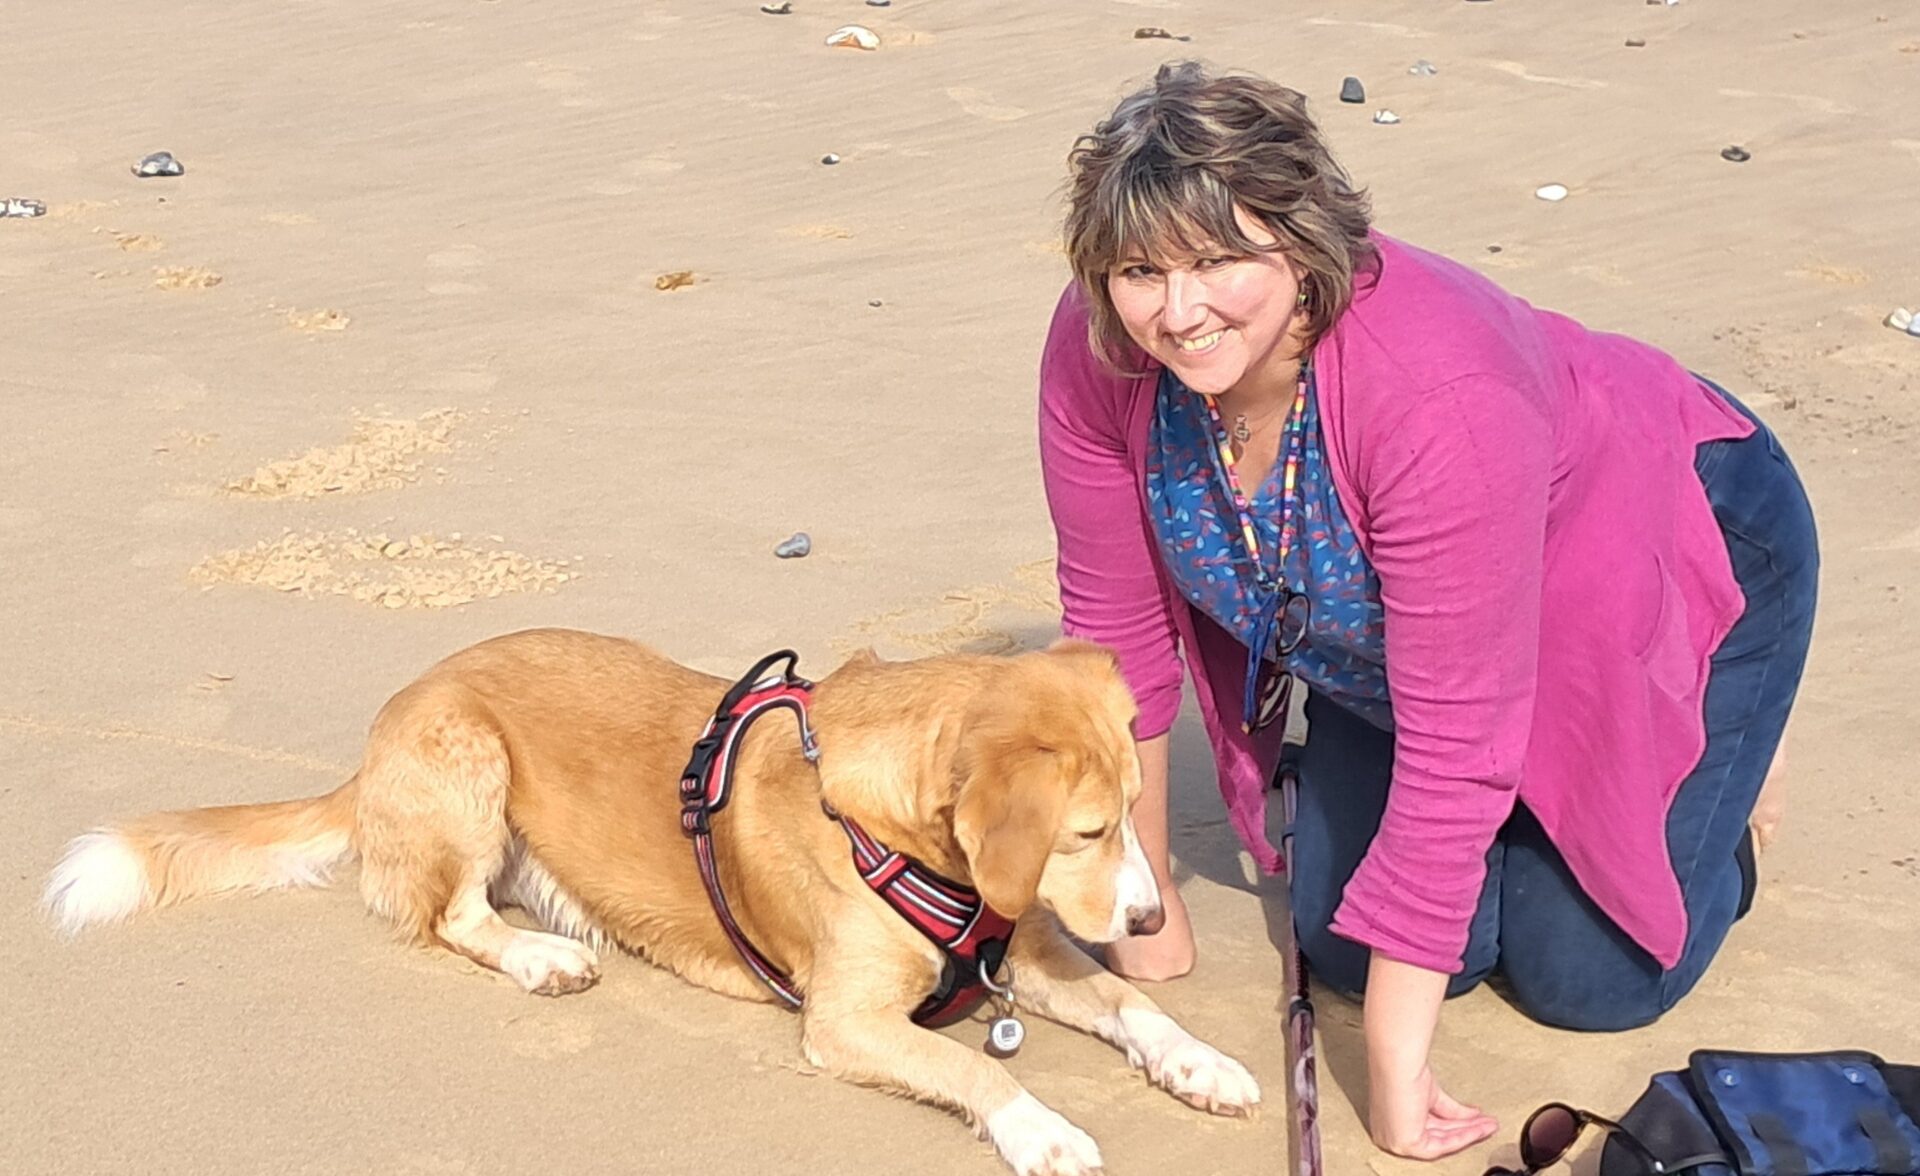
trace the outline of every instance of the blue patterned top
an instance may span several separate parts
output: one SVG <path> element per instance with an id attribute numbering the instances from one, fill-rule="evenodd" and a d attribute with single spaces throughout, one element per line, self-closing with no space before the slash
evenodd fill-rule
<path id="1" fill-rule="evenodd" d="M 1341 506 L 1326 460 L 1315 391 L 1310 371 L 1295 521 L 1297 533 L 1284 570 L 1285 583 L 1309 596 L 1308 630 L 1285 667 L 1309 686 L 1383 729 L 1393 729 L 1385 667 L 1384 618 L 1377 575 L 1365 557 Z M 1168 370 L 1162 372 L 1148 453 L 1147 480 L 1151 519 L 1166 563 L 1182 595 L 1244 643 L 1251 646 L 1261 592 L 1244 556 L 1237 513 L 1220 476 L 1213 424 L 1200 398 Z M 1282 473 L 1279 462 L 1247 501 L 1272 577 L 1280 542 Z"/>

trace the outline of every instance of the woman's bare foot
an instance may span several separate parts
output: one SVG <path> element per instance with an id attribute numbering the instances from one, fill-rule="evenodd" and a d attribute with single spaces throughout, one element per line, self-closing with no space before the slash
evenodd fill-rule
<path id="1" fill-rule="evenodd" d="M 1129 936 L 1107 946 L 1105 956 L 1108 969 L 1118 975 L 1135 981 L 1164 981 L 1184 976 L 1192 970 L 1195 962 L 1195 944 L 1188 912 L 1176 889 L 1170 885 L 1162 884 L 1162 902 L 1165 920 L 1161 930 L 1152 936 Z"/>
<path id="2" fill-rule="evenodd" d="M 1776 837 L 1785 812 L 1785 786 L 1786 750 L 1784 739 L 1778 748 L 1762 786 L 1749 822 L 1758 850 L 1764 850 Z"/>

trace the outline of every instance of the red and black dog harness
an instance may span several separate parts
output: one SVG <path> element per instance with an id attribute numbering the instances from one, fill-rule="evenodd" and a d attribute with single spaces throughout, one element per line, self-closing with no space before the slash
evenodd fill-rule
<path id="1" fill-rule="evenodd" d="M 868 886 L 900 916 L 942 950 L 943 963 L 938 987 L 912 1012 L 914 1022 L 936 1028 L 964 1017 L 986 994 L 1001 968 L 1015 924 L 990 908 L 974 889 L 944 877 L 910 856 L 890 850 L 850 818 L 822 804 L 827 816 L 837 821 L 849 839 L 854 865 Z M 722 928 L 748 968 L 785 1003 L 797 1009 L 803 1002 L 790 977 L 752 944 L 734 918 L 721 887 L 711 833 L 712 818 L 729 802 L 738 748 L 748 729 L 762 716 L 778 708 L 792 711 L 799 725 L 803 754 L 817 764 L 819 749 L 807 717 L 813 684 L 797 676 L 797 654 L 787 649 L 764 658 L 728 690 L 696 744 L 680 782 L 683 831 L 691 838 L 701 876 Z M 776 676 L 768 672 L 781 660 L 787 667 Z"/>

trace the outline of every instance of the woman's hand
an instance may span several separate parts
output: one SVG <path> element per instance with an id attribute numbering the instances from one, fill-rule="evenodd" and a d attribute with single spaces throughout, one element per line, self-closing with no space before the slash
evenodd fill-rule
<path id="1" fill-rule="evenodd" d="M 1370 1078 L 1369 1132 L 1378 1147 L 1400 1156 L 1429 1160 L 1450 1155 L 1487 1139 L 1498 1130 L 1497 1120 L 1451 1098 L 1440 1088 L 1430 1069 L 1429 1052 L 1448 981 L 1446 974 L 1394 960 L 1375 952 L 1370 962 L 1364 1006 L 1364 1021 Z"/>
<path id="2" fill-rule="evenodd" d="M 1177 890 L 1169 882 L 1161 887 L 1161 897 L 1165 918 L 1162 930 L 1150 936 L 1128 936 L 1108 946 L 1105 953 L 1107 967 L 1117 975 L 1136 981 L 1166 981 L 1186 975 L 1192 971 L 1195 961 L 1195 943 L 1187 909 Z"/>
<path id="3" fill-rule="evenodd" d="M 1395 1155 L 1429 1161 L 1451 1155 L 1486 1140 L 1498 1130 L 1498 1121 L 1474 1108 L 1460 1103 L 1440 1088 L 1429 1067 L 1425 1066 L 1409 1079 L 1374 1084 L 1370 1092 L 1369 1119 L 1370 1134 L 1378 1147 Z"/>

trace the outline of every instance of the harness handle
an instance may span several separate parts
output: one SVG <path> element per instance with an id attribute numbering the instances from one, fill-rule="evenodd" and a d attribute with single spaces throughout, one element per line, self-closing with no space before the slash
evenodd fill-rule
<path id="1" fill-rule="evenodd" d="M 719 714 L 730 714 L 745 697 L 759 687 L 770 669 L 778 662 L 786 661 L 786 668 L 780 675 L 786 684 L 808 689 L 814 684 L 797 676 L 797 653 L 790 649 L 784 649 L 764 657 L 730 688 L 723 698 L 719 708 Z"/>

